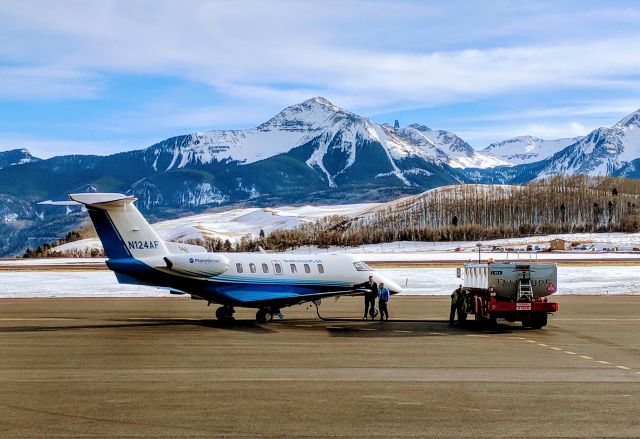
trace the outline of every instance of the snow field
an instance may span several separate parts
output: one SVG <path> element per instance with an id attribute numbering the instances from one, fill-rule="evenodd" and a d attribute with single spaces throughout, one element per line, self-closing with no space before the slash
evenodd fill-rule
<path id="1" fill-rule="evenodd" d="M 169 297 L 168 291 L 150 287 L 118 284 L 115 275 L 108 271 L 33 271 L 31 272 L 0 272 L 0 298 L 93 297 Z M 558 295 L 576 294 L 583 295 L 640 295 L 640 271 L 637 266 L 599 266 L 595 267 L 558 267 Z M 403 295 L 448 295 L 461 282 L 456 276 L 456 268 L 386 268 L 376 270 L 399 283 L 403 288 Z"/>

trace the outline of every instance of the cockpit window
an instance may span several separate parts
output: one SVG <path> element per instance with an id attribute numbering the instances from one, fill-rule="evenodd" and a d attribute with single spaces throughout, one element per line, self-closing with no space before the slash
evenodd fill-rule
<path id="1" fill-rule="evenodd" d="M 374 270 L 365 263 L 366 262 L 358 261 L 360 262 L 355 262 L 354 265 L 357 271 L 372 271 Z"/>

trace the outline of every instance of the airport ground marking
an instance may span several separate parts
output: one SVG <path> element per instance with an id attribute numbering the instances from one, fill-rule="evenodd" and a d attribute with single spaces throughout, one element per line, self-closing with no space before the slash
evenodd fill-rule
<path id="1" fill-rule="evenodd" d="M 409 330 L 393 330 L 393 332 L 400 333 L 412 333 L 415 331 Z"/>
<path id="2" fill-rule="evenodd" d="M 561 351 L 569 355 L 577 355 L 582 358 L 587 360 L 591 360 L 598 363 L 605 365 L 611 366 L 623 370 L 627 370 L 629 371 L 633 369 L 626 366 L 616 365 L 611 363 L 603 360 L 596 360 L 589 356 L 583 355 L 579 355 L 578 353 L 562 349 L 557 347 L 551 346 L 521 337 L 515 337 L 511 336 L 507 338 L 523 340 L 529 343 L 534 343 L 539 346 L 543 347 L 547 347 L 553 350 L 557 351 Z M 636 371 L 635 374 L 640 374 L 640 371 Z"/>

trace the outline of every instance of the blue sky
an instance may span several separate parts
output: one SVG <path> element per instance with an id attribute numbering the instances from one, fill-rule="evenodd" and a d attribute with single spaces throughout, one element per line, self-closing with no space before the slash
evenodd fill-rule
<path id="1" fill-rule="evenodd" d="M 431 127 L 454 131 L 477 148 L 518 135 L 554 138 L 582 135 L 599 126 L 610 126 L 640 105 L 640 1 L 606 1 L 352 1 L 120 1 L 0 1 L 0 151 L 25 146 L 41 157 L 72 153 L 103 154 L 148 146 L 170 136 L 214 129 L 252 127 L 270 118 L 283 108 L 320 94 L 339 106 L 379 122 L 422 123 Z"/>

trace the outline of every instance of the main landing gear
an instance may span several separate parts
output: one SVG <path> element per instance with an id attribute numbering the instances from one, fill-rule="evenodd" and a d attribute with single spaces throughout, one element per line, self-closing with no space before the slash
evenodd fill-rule
<path id="1" fill-rule="evenodd" d="M 223 306 L 219 308 L 218 308 L 215 313 L 217 319 L 221 321 L 222 322 L 229 322 L 234 320 L 233 313 L 234 315 L 235 311 L 232 306 Z"/>
<path id="2" fill-rule="evenodd" d="M 284 319 L 284 315 L 281 313 L 280 309 L 274 309 L 262 308 L 257 311 L 256 316 L 256 321 L 259 323 L 264 323 L 271 322 L 275 316 L 280 319 Z"/>
<path id="3" fill-rule="evenodd" d="M 268 309 L 259 309 L 256 314 L 256 321 L 259 323 L 266 323 L 272 321 L 274 315 L 272 311 Z"/>
<path id="4" fill-rule="evenodd" d="M 259 323 L 264 323 L 271 322 L 274 318 L 274 316 L 280 319 L 285 318 L 279 309 L 263 308 L 257 311 L 256 316 L 256 321 Z M 230 322 L 235 320 L 233 316 L 235 312 L 234 307 L 226 305 L 220 307 L 215 310 L 215 315 L 218 320 L 222 322 Z"/>

